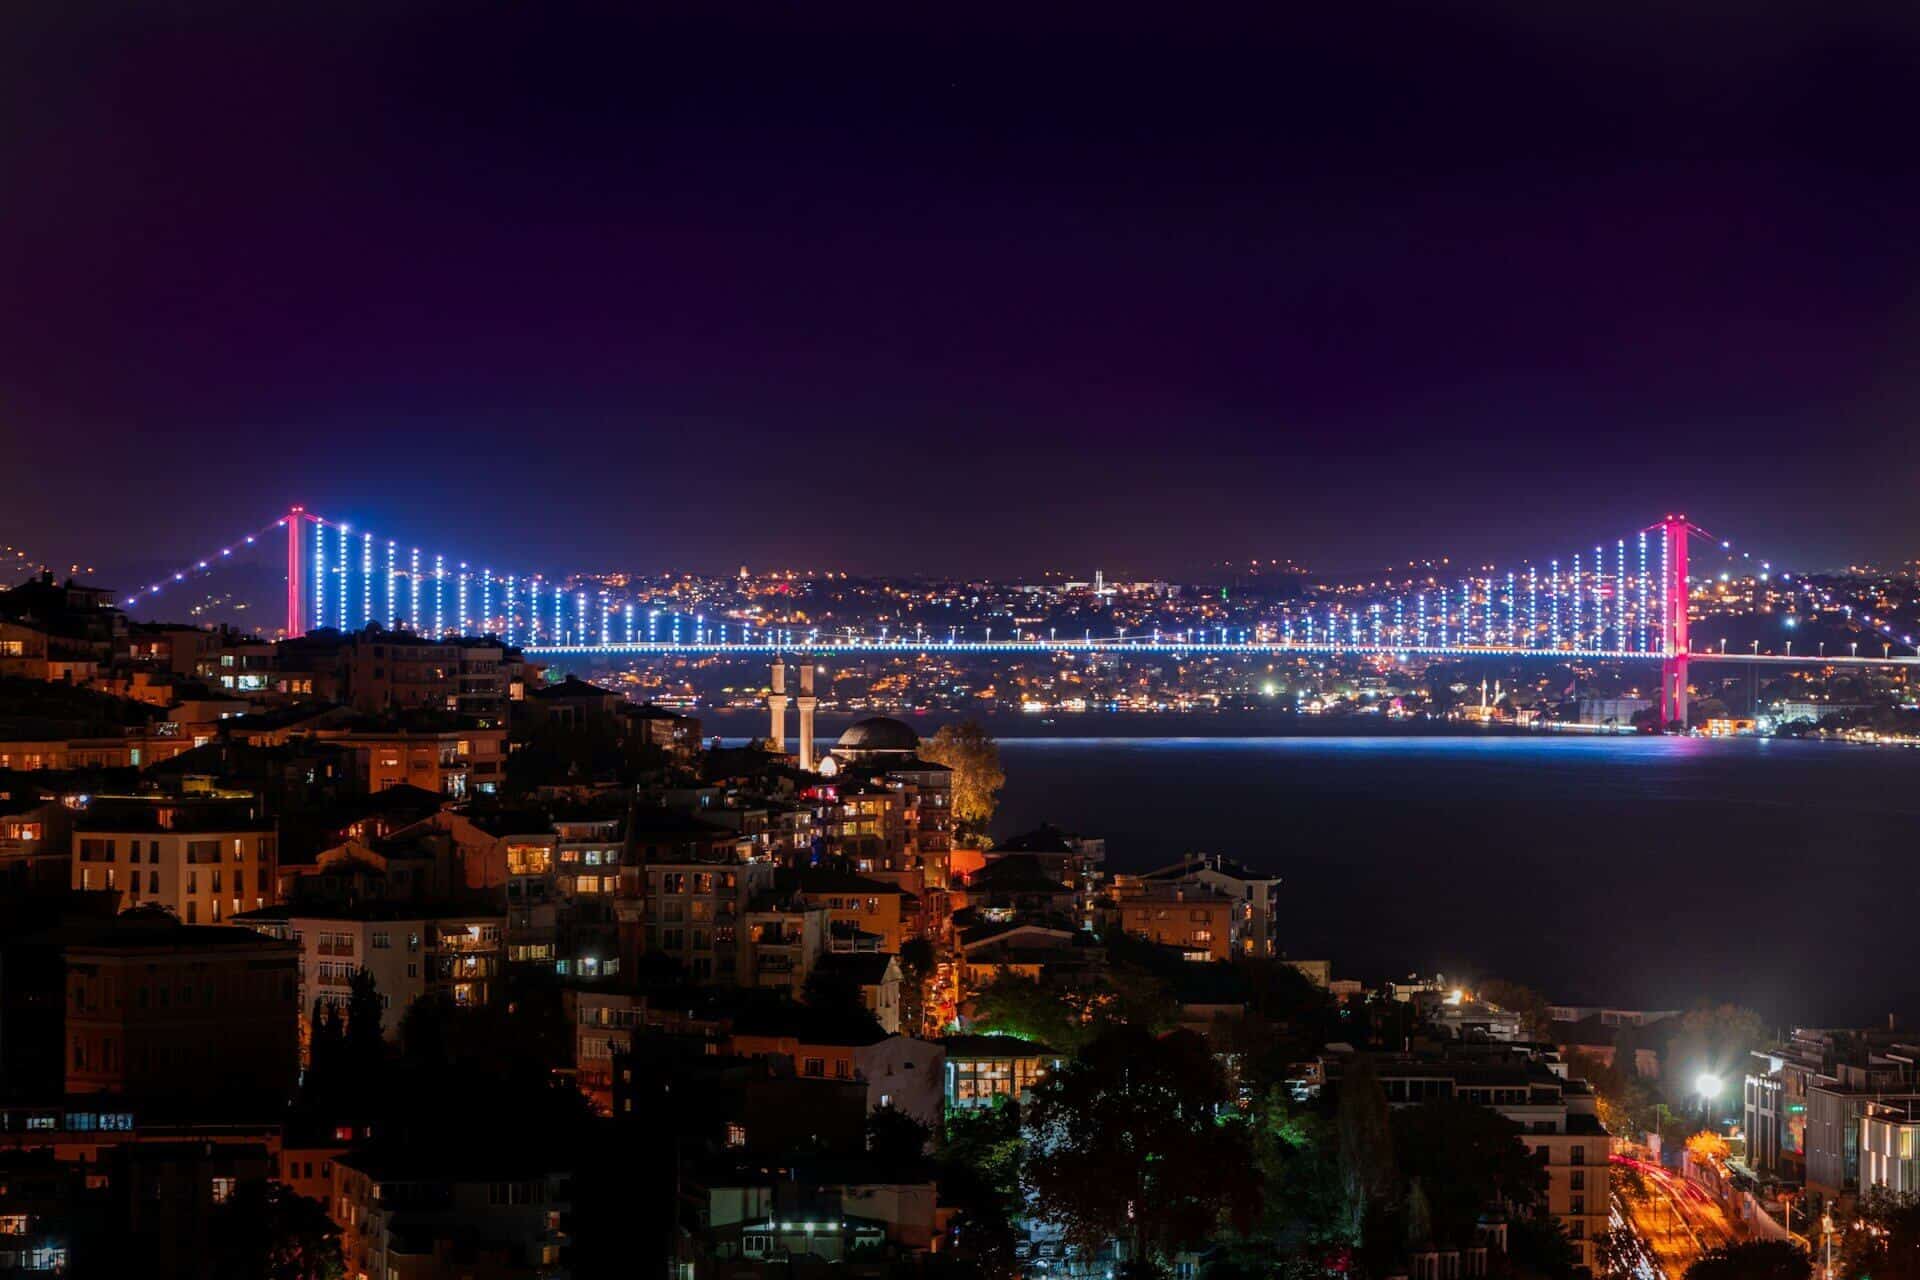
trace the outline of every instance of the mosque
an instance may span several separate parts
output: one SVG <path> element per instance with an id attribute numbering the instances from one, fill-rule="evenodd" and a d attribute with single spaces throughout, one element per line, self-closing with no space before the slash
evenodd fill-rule
<path id="1" fill-rule="evenodd" d="M 767 704 L 770 715 L 769 744 L 775 752 L 786 753 L 786 717 L 789 704 L 797 708 L 799 737 L 797 759 L 800 769 L 832 777 L 850 765 L 883 772 L 892 767 L 928 767 L 917 760 L 921 740 L 915 730 L 900 720 L 882 716 L 866 718 L 848 726 L 827 754 L 817 754 L 813 720 L 818 703 L 815 693 L 815 664 L 804 659 L 796 664 L 797 697 L 787 693 L 788 664 L 777 657 L 773 663 Z"/>

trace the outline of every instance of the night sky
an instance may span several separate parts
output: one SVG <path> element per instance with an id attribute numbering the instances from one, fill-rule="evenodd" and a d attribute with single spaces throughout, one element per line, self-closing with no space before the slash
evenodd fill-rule
<path id="1" fill-rule="evenodd" d="M 528 568 L 820 565 L 896 573 L 1191 572 L 1222 558 L 1286 556 L 1333 569 L 1407 558 L 1551 555 L 1628 533 L 1674 507 L 1795 565 L 1920 554 L 1914 414 L 1920 400 L 1919 10 L 1910 4 L 1419 4 L 1070 6 L 497 4 L 75 4 L 23 0 L 0 19 L 0 539 L 114 568 L 196 555 L 297 501 L 398 537 Z"/>

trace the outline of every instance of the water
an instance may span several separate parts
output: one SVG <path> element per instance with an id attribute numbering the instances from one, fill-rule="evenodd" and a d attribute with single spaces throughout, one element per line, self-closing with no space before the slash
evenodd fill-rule
<path id="1" fill-rule="evenodd" d="M 1710 999 L 1749 1004 L 1778 1024 L 1882 1024 L 1891 1011 L 1920 1035 L 1920 965 L 1915 965 L 1916 836 L 1920 834 L 1920 751 L 1772 740 L 1392 733 L 1377 725 L 1338 736 L 1310 735 L 1320 722 L 1213 717 L 1082 716 L 1043 722 L 1018 716 L 993 720 L 1008 778 L 993 829 L 1004 836 L 1047 821 L 1107 839 L 1112 868 L 1147 869 L 1191 852 L 1220 852 L 1283 877 L 1282 938 L 1290 956 L 1333 960 L 1336 975 L 1376 980 L 1414 972 L 1506 977 L 1538 987 L 1554 1001 L 1679 1008 Z M 761 732 L 762 718 L 718 715 L 712 733 Z M 821 721 L 823 747 L 851 716 Z M 946 716 L 911 722 L 929 735 Z"/>
<path id="2" fill-rule="evenodd" d="M 1914 965 L 1915 835 L 1920 829 L 1920 752 L 1785 741 L 1544 737 L 1292 737 L 1002 738 L 1007 783 L 994 830 L 1007 834 L 1046 821 L 1107 838 L 1111 867 L 1138 870 L 1201 851 L 1224 853 L 1284 877 L 1282 939 L 1290 956 L 1332 959 L 1336 975 L 1378 979 L 1416 971 L 1505 976 L 1537 986 L 1555 1000 L 1646 1007 L 1686 1006 L 1704 999 L 1744 1002 L 1783 1024 L 1883 1023 L 1889 1011 L 1920 1027 L 1920 970 Z"/>

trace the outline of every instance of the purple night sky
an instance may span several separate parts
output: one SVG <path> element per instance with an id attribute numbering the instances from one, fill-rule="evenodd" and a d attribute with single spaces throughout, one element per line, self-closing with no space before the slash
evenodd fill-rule
<path id="1" fill-rule="evenodd" d="M 1920 12 L 1910 5 L 1568 5 L 1511 3 L 1227 7 L 613 4 L 16 4 L 0 17 L 0 540 L 113 567 L 196 555 L 297 501 L 400 537 L 538 565 L 715 568 L 779 563 L 886 572 L 1183 571 L 1258 554 L 1344 568 L 1428 553 L 1480 558 L 1563 552 L 1632 531 L 1674 506 L 1792 564 L 1920 554 L 1916 445 L 1920 185 L 1913 132 Z"/>

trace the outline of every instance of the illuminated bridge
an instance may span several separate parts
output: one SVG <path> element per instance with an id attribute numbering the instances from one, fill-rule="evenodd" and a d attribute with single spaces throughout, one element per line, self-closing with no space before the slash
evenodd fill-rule
<path id="1" fill-rule="evenodd" d="M 1891 655 L 1892 644 L 1913 645 L 1884 620 L 1865 616 L 1855 621 L 1884 641 L 1881 657 L 1692 652 L 1689 645 L 1690 550 L 1702 538 L 1719 555 L 1733 552 L 1682 516 L 1670 516 L 1625 538 L 1509 570 L 1439 576 L 1423 571 L 1403 581 L 1329 591 L 1272 606 L 1252 625 L 1061 635 L 1057 629 L 975 627 L 905 632 L 807 629 L 656 608 L 630 589 L 607 586 L 590 574 L 499 573 L 487 563 L 401 543 L 297 507 L 274 522 L 124 599 L 131 609 L 250 553 L 284 554 L 286 637 L 322 629 L 356 630 L 372 625 L 430 635 L 490 634 L 539 656 L 581 657 L 705 654 L 1118 653 L 1275 656 L 1309 654 L 1648 662 L 1660 664 L 1663 720 L 1684 717 L 1688 664 L 1696 660 L 1838 665 L 1912 664 L 1920 658 Z M 1752 574 L 1765 581 L 1773 567 L 1742 552 Z"/>

